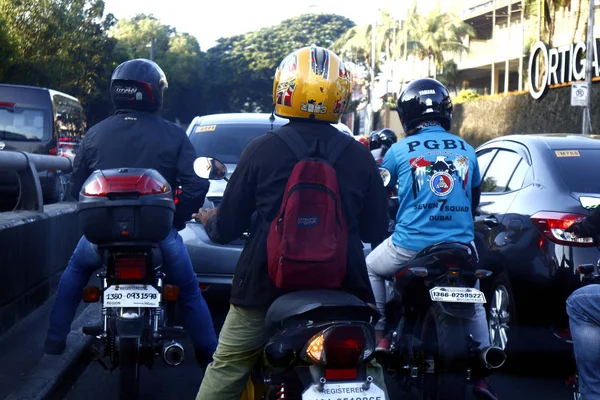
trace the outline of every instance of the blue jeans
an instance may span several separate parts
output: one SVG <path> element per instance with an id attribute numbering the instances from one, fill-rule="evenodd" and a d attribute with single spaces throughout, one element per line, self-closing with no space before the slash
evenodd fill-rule
<path id="1" fill-rule="evenodd" d="M 573 341 L 575 357 L 579 374 L 579 388 L 584 400 L 600 400 L 600 284 L 591 284 L 578 289 L 571 294 L 567 301 L 567 311 L 569 318 L 570 329 Z"/>
<path id="2" fill-rule="evenodd" d="M 178 303 L 181 310 L 184 326 L 196 349 L 201 351 L 209 362 L 217 346 L 217 339 L 210 312 L 203 298 L 188 254 L 182 239 L 174 227 L 168 237 L 159 244 L 163 258 L 163 270 L 167 276 L 166 280 L 180 288 Z M 96 250 L 96 246 L 89 242 L 86 238 L 82 237 L 72 255 L 59 283 L 54 306 L 50 315 L 50 324 L 47 336 L 50 341 L 65 342 L 78 306 L 82 298 L 82 292 L 94 272 L 102 266 L 102 259 Z"/>

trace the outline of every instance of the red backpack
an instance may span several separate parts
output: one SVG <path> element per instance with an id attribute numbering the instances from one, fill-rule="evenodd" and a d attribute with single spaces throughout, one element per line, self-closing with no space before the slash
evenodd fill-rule
<path id="1" fill-rule="evenodd" d="M 268 267 L 269 275 L 278 288 L 284 290 L 323 289 L 338 289 L 346 277 L 346 265 L 348 234 L 346 222 L 343 217 L 337 177 L 333 166 L 352 138 L 341 133 L 330 140 L 326 158 L 319 152 L 319 139 L 310 151 L 301 136 L 291 129 L 282 128 L 274 134 L 283 140 L 293 152 L 298 161 L 293 170 L 287 184 L 279 213 L 271 224 L 267 240 Z"/>

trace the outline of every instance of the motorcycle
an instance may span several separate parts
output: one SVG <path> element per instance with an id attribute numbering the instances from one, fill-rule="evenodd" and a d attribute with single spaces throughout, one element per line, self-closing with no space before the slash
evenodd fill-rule
<path id="1" fill-rule="evenodd" d="M 100 342 L 92 347 L 96 360 L 108 371 L 119 369 L 119 390 L 121 399 L 135 399 L 139 398 L 140 366 L 152 367 L 154 358 L 161 353 L 166 365 L 178 366 L 185 360 L 184 348 L 176 339 L 186 337 L 182 327 L 168 324 L 175 316 L 175 308 L 180 288 L 165 283 L 166 275 L 162 270 L 162 257 L 158 244 L 170 233 L 175 209 L 172 190 L 167 181 L 154 169 L 119 168 L 95 171 L 84 184 L 80 193 L 77 211 L 84 236 L 95 245 L 103 261 L 103 270 L 97 276 L 101 278 L 102 286 L 87 286 L 83 292 L 83 301 L 89 303 L 102 302 L 102 325 L 84 327 L 83 332 L 96 338 Z"/>
<path id="2" fill-rule="evenodd" d="M 305 290 L 285 294 L 273 302 L 266 314 L 265 323 L 269 330 L 269 339 L 263 350 L 263 356 L 254 367 L 241 397 L 242 400 L 274 399 L 320 400 L 344 397 L 359 399 L 385 399 L 385 391 L 376 384 L 368 373 L 367 364 L 373 359 L 375 346 L 374 324 L 380 316 L 379 312 L 351 294 L 334 290 Z M 226 167 L 216 158 L 199 157 L 194 164 L 195 173 L 206 180 L 223 179 L 227 173 Z"/>
<path id="3" fill-rule="evenodd" d="M 414 387 L 421 391 L 424 400 L 465 399 L 467 382 L 476 377 L 483 378 L 504 364 L 506 357 L 501 348 L 487 347 L 479 351 L 479 345 L 465 329 L 465 320 L 475 316 L 475 303 L 486 303 L 485 294 L 475 288 L 477 279 L 484 279 L 492 275 L 492 271 L 476 268 L 476 250 L 467 244 L 455 242 L 441 242 L 422 249 L 399 268 L 393 279 L 387 282 L 387 297 L 386 315 L 390 324 L 396 327 L 391 334 L 390 354 L 378 356 L 378 360 L 394 375 L 404 389 L 409 390 Z M 391 204 L 390 218 L 397 213 L 397 198 Z"/>

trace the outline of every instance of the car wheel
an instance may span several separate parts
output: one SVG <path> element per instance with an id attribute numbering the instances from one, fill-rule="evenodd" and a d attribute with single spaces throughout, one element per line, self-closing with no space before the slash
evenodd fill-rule
<path id="1" fill-rule="evenodd" d="M 488 325 L 491 345 L 499 347 L 506 351 L 509 338 L 514 337 L 510 331 L 515 322 L 514 309 L 514 298 L 512 294 L 512 289 L 506 273 L 500 273 L 492 285 L 489 298 L 488 317 Z"/>
<path id="2" fill-rule="evenodd" d="M 60 175 L 56 174 L 53 181 L 53 185 L 51 190 L 43 199 L 45 204 L 54 204 L 62 201 L 65 194 L 65 188 L 63 182 L 63 180 Z"/>

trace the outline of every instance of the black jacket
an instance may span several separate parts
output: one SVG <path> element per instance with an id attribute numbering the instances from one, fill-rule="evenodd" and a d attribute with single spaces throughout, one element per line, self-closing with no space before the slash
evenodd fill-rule
<path id="1" fill-rule="evenodd" d="M 249 227 L 252 215 L 256 210 L 256 220 L 253 224 L 250 236 L 239 259 L 232 284 L 231 303 L 240 306 L 267 308 L 282 292 L 275 287 L 268 274 L 266 241 L 270 223 L 278 213 L 288 179 L 297 161 L 289 147 L 279 138 L 271 134 L 266 134 L 254 140 L 246 147 L 228 183 L 217 214 L 207 221 L 207 234 L 216 242 L 225 244 L 238 238 Z M 388 222 L 386 193 L 374 159 L 368 149 L 356 140 L 346 147 L 334 167 L 337 174 L 344 215 L 349 230 L 347 275 L 344 284 L 344 289 L 365 301 L 375 303 L 367 271 L 361 241 L 378 244 L 387 237 Z M 309 148 L 318 137 L 327 145 L 332 135 L 344 135 L 329 124 L 314 122 L 292 122 L 286 126 L 294 128 L 305 140 Z"/>
<path id="2" fill-rule="evenodd" d="M 197 176 L 193 169 L 193 163 L 196 158 L 196 152 L 184 130 L 172 123 L 152 113 L 132 111 L 122 111 L 100 122 L 89 129 L 77 150 L 74 162 L 74 170 L 71 178 L 73 198 L 77 198 L 83 184 L 92 172 L 99 169 L 124 168 L 154 168 L 169 182 L 174 193 L 179 183 L 183 187 L 179 198 L 173 225 L 179 230 L 185 228 L 185 224 L 202 205 L 210 182 Z"/>

